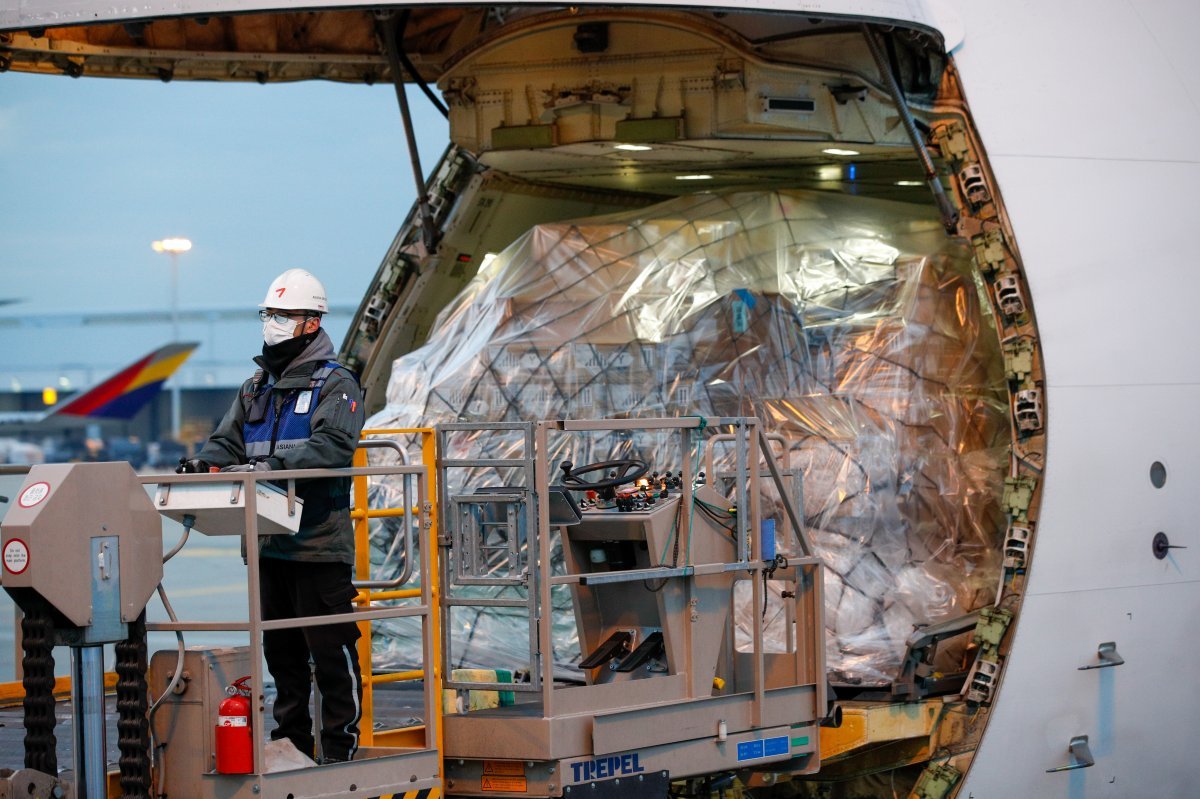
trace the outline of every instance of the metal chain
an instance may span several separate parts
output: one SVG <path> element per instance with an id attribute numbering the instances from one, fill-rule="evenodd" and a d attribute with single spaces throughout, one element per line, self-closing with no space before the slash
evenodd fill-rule
<path id="1" fill-rule="evenodd" d="M 150 740 L 148 716 L 147 649 L 145 610 L 135 621 L 129 624 L 128 638 L 115 644 L 116 696 L 120 781 L 123 796 L 127 799 L 148 799 L 151 791 L 150 758 Z"/>
<path id="2" fill-rule="evenodd" d="M 54 731 L 56 722 L 54 688 L 53 627 L 48 606 L 41 598 L 31 597 L 22 603 L 24 613 L 22 621 L 23 677 L 24 698 L 23 705 L 25 736 L 25 767 L 52 776 L 58 776 L 57 743 Z"/>

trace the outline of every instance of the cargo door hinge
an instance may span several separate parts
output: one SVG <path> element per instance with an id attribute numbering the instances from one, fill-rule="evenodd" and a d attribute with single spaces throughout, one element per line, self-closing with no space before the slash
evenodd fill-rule
<path id="1" fill-rule="evenodd" d="M 1002 505 L 1004 509 L 1014 521 L 1023 522 L 1028 522 L 1028 512 L 1037 484 L 1037 479 L 1029 476 L 1006 477 L 1002 501 Z"/>
<path id="2" fill-rule="evenodd" d="M 936 764 L 930 763 L 921 774 L 909 795 L 909 799 L 945 799 L 950 793 L 961 777 L 961 772 L 948 764 Z"/>
<path id="3" fill-rule="evenodd" d="M 974 640 L 980 649 L 981 657 L 994 657 L 997 653 L 1002 639 L 1012 619 L 1012 613 L 1006 610 L 993 608 L 984 608 L 979 611 L 979 618 L 974 633 Z"/>
<path id="4" fill-rule="evenodd" d="M 1007 254 L 1004 236 L 1001 230 L 996 229 L 972 237 L 971 241 L 973 246 L 977 268 L 986 276 L 990 276 L 1004 268 Z"/>
<path id="5" fill-rule="evenodd" d="M 933 142 L 938 148 L 944 158 L 961 163 L 970 160 L 971 148 L 965 129 L 961 122 L 953 121 L 934 129 Z"/>
<path id="6" fill-rule="evenodd" d="M 1006 375 L 1009 383 L 1018 386 L 1028 386 L 1033 371 L 1034 349 L 1033 341 L 1027 337 L 1023 337 L 1005 342 L 1002 346 Z"/>

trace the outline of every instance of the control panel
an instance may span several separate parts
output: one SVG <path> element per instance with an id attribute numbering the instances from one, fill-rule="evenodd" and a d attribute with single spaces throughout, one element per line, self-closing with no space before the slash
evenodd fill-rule
<path id="1" fill-rule="evenodd" d="M 663 505 L 665 501 L 678 494 L 682 487 L 682 479 L 681 474 L 668 470 L 661 472 L 655 471 L 631 483 L 607 490 L 586 489 L 579 496 L 578 505 L 585 515 L 593 515 L 599 513 L 635 513 L 651 511 Z M 617 474 L 613 471 L 607 476 L 612 480 Z"/>

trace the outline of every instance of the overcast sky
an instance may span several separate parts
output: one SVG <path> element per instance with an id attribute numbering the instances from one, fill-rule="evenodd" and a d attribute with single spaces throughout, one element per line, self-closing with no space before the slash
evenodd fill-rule
<path id="1" fill-rule="evenodd" d="M 5 186 L 0 219 L 0 298 L 19 298 L 21 303 L 0 307 L 3 316 L 103 310 L 122 311 L 169 308 L 169 258 L 150 249 L 152 240 L 185 235 L 195 247 L 181 258 L 181 308 L 246 307 L 251 314 L 273 276 L 295 265 L 310 269 L 325 282 L 331 302 L 357 304 L 415 197 L 394 89 L 315 82 L 273 85 L 140 81 L 9 74 L 0 75 L 0 185 Z M 72 332 L 6 329 L 2 367 L 58 356 Z M 424 170 L 431 169 L 447 144 L 446 123 L 417 92 L 412 93 Z M 129 361 L 162 341 L 127 342 Z M 91 355 L 111 362 L 115 352 Z M 143 331 L 146 340 L 163 334 Z"/>
<path id="2" fill-rule="evenodd" d="M 256 304 L 272 276 L 290 266 L 307 266 L 325 280 L 332 300 L 356 302 L 414 196 L 398 107 L 392 88 L 312 82 L 272 85 L 81 79 L 8 73 L 0 77 L 0 175 L 7 190 L 0 225 L 4 276 L 3 295 L 23 298 L 22 312 L 103 308 L 121 310 L 157 307 L 168 300 L 167 257 L 152 251 L 150 242 L 173 234 L 192 238 L 196 248 L 182 260 L 181 294 L 189 305 Z M 424 136 L 423 163 L 428 169 L 446 145 L 445 125 L 419 94 L 413 100 Z"/>

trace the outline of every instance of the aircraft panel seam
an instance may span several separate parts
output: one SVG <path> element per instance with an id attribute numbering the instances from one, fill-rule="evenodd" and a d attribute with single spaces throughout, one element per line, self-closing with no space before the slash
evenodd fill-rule
<path id="1" fill-rule="evenodd" d="M 1175 580 L 1169 582 L 1153 583 L 1142 583 L 1131 585 L 1107 585 L 1094 588 L 1068 589 L 1069 590 L 1040 592 L 1036 591 L 1027 591 L 1025 597 L 1040 596 L 1050 596 L 1087 593 L 1094 593 L 1151 588 L 1169 587 L 1196 584 L 1200 581 L 1195 579 Z"/>
<path id="2" fill-rule="evenodd" d="M 1084 156 L 1055 153 L 1037 154 L 1033 153 L 989 153 L 989 159 L 993 161 L 1005 158 L 1020 158 L 1062 161 L 1102 162 L 1121 163 L 1153 163 L 1175 165 L 1200 165 L 1200 160 L 1164 159 L 1158 158 L 1118 157 Z"/>

